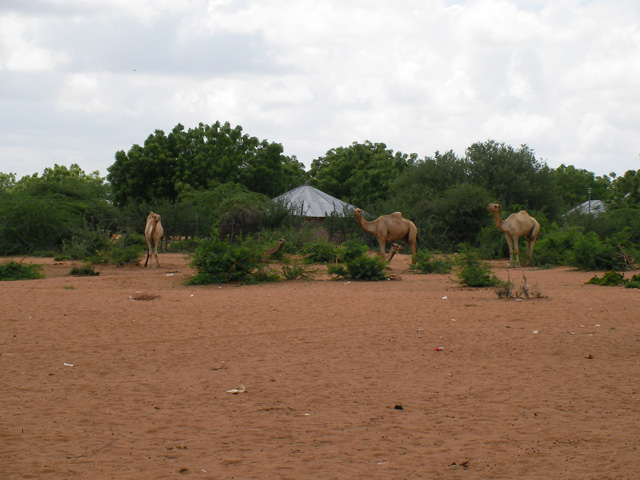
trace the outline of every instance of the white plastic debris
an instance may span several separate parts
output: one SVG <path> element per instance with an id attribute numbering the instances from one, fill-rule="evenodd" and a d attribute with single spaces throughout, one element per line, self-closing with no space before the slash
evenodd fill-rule
<path id="1" fill-rule="evenodd" d="M 244 393 L 246 392 L 245 386 L 243 385 L 242 384 L 239 388 L 235 388 L 227 391 L 227 393 L 235 394 Z"/>

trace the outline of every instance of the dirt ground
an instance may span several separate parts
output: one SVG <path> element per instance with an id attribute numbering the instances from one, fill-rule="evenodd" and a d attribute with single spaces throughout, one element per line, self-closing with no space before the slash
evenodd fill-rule
<path id="1" fill-rule="evenodd" d="M 638 479 L 640 472 L 640 290 L 584 285 L 595 274 L 566 268 L 507 270 L 505 261 L 491 263 L 497 276 L 521 284 L 523 274 L 548 299 L 500 300 L 492 289 L 462 288 L 451 275 L 421 275 L 407 271 L 408 255 L 396 255 L 390 266 L 397 280 L 377 282 L 336 281 L 320 276 L 314 280 L 252 286 L 183 286 L 184 278 L 192 272 L 182 254 L 160 254 L 161 269 L 103 267 L 98 277 L 70 277 L 71 263 L 29 258 L 24 261 L 44 264 L 47 279 L 0 283 L 0 400 L 0 477 L 10 479 L 373 479 Z"/>

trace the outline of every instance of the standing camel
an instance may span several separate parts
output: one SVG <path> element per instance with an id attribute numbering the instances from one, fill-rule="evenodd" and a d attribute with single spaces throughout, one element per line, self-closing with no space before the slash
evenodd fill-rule
<path id="1" fill-rule="evenodd" d="M 540 232 L 540 224 L 524 210 L 510 215 L 506 220 L 502 220 L 501 213 L 501 206 L 498 204 L 489 204 L 487 209 L 493 213 L 496 226 L 500 230 L 504 232 L 506 237 L 509 248 L 510 258 L 509 266 L 516 267 L 520 267 L 519 258 L 519 237 L 525 236 L 527 243 L 527 265 L 531 260 L 534 248 Z"/>
<path id="2" fill-rule="evenodd" d="M 150 256 L 155 256 L 156 265 L 159 269 L 158 254 L 158 246 L 163 236 L 163 228 L 161 224 L 161 216 L 151 211 L 147 218 L 145 230 L 145 235 L 147 246 L 147 255 L 144 266 L 147 267 Z M 154 247 L 154 251 L 152 253 L 152 243 Z M 148 267 L 152 267 L 150 263 Z"/>
<path id="3" fill-rule="evenodd" d="M 415 259 L 417 239 L 417 228 L 413 222 L 404 218 L 400 212 L 395 212 L 389 215 L 384 215 L 371 222 L 365 220 L 362 215 L 363 211 L 357 207 L 354 211 L 355 220 L 363 231 L 373 234 L 377 239 L 380 246 L 382 259 L 385 259 L 386 243 L 391 241 L 404 240 L 409 244 L 413 255 L 410 263 L 415 264 Z"/>

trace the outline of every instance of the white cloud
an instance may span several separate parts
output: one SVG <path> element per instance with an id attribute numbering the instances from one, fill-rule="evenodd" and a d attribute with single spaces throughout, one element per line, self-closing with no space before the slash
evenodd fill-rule
<path id="1" fill-rule="evenodd" d="M 570 163 L 602 174 L 637 167 L 640 123 L 640 94 L 636 85 L 640 72 L 640 4 L 631 0 L 486 0 L 448 1 L 316 0 L 194 0 L 189 2 L 108 0 L 104 2 L 49 0 L 47 15 L 11 13 L 0 17 L 0 67 L 10 72 L 31 72 L 30 83 L 54 85 L 45 104 L 94 139 L 97 130 L 114 145 L 114 153 L 102 155 L 103 173 L 112 162 L 115 150 L 140 142 L 157 128 L 168 130 L 180 122 L 188 128 L 202 122 L 229 121 L 243 126 L 246 133 L 283 144 L 285 151 L 308 164 L 331 148 L 366 140 L 385 143 L 392 149 L 423 156 L 450 149 L 461 155 L 470 144 L 490 138 L 516 146 L 526 143 L 553 166 Z M 18 80 L 10 78 L 0 85 L 2 98 L 15 97 Z M 45 138 L 48 132 L 33 129 L 32 135 Z M 69 150 L 74 151 L 74 136 L 68 136 Z M 20 86 L 20 97 L 27 97 L 27 87 Z"/>
<path id="2" fill-rule="evenodd" d="M 41 25 L 41 21 L 30 19 L 23 19 L 14 14 L 0 16 L 0 70 L 11 72 L 30 72 L 35 73 L 52 71 L 57 67 L 70 61 L 67 54 L 39 45 L 31 32 L 37 32 Z"/>

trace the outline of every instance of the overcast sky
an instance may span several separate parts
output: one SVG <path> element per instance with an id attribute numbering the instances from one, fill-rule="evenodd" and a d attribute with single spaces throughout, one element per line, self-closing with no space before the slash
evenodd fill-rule
<path id="1" fill-rule="evenodd" d="M 54 166 L 76 163 L 88 173 L 97 170 L 105 176 L 116 152 L 144 142 L 157 128 L 167 133 L 180 122 L 187 128 L 227 121 L 261 140 L 283 144 L 286 155 L 295 156 L 307 166 L 333 148 L 366 141 L 385 143 L 391 150 L 427 156 L 450 150 L 462 157 L 469 145 L 491 139 L 516 147 L 526 144 L 553 169 L 563 163 L 600 174 L 640 169 L 640 2 L 634 0 L 25 0 L 0 0 L 0 172 L 17 174 L 18 178 Z"/>

